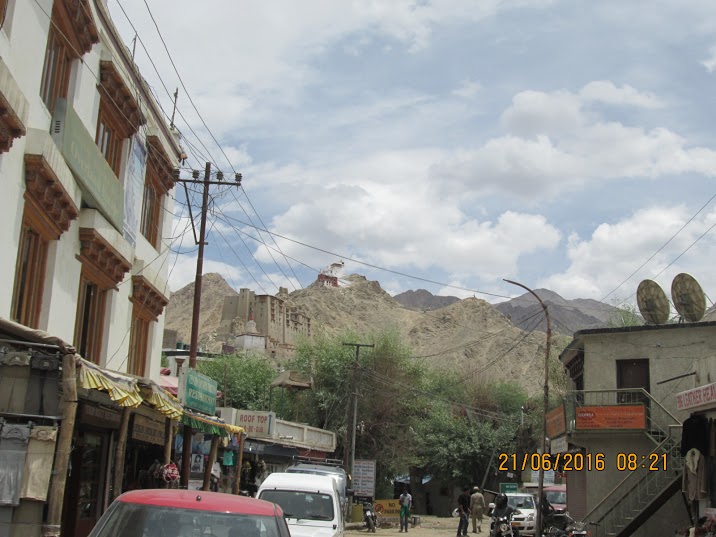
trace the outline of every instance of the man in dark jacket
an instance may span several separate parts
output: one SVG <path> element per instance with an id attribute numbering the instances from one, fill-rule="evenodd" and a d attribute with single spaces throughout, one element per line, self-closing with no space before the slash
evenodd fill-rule
<path id="1" fill-rule="evenodd" d="M 458 498 L 458 507 L 459 523 L 457 531 L 457 536 L 459 537 L 467 535 L 470 509 L 470 500 L 469 487 L 465 486 L 462 490 L 462 494 Z"/>

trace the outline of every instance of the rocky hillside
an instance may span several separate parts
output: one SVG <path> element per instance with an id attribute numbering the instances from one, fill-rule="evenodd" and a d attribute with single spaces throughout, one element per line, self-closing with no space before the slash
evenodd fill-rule
<path id="1" fill-rule="evenodd" d="M 419 289 L 415 291 L 411 290 L 393 296 L 393 299 L 405 307 L 412 309 L 430 311 L 440 309 L 455 303 L 461 300 L 457 297 L 453 296 L 437 296 L 424 289 Z"/>
<path id="2" fill-rule="evenodd" d="M 606 326 L 616 308 L 595 300 L 587 299 L 566 300 L 556 293 L 546 289 L 539 289 L 535 291 L 548 307 L 552 330 L 556 332 L 570 336 L 578 330 Z M 507 317 L 514 325 L 526 330 L 533 330 L 546 331 L 546 323 L 541 306 L 532 294 L 526 293 L 507 302 L 496 304 L 495 308 Z"/>
<path id="3" fill-rule="evenodd" d="M 209 273 L 202 276 L 202 285 L 201 308 L 199 322 L 200 340 L 204 339 L 214 331 L 220 325 L 224 296 L 233 296 L 239 294 L 217 273 Z M 166 311 L 165 329 L 177 330 L 179 341 L 189 343 L 191 335 L 191 328 L 194 294 L 194 283 L 192 282 L 171 295 Z"/>
<path id="4" fill-rule="evenodd" d="M 383 290 L 378 282 L 370 281 L 359 275 L 351 275 L 345 278 L 351 285 L 337 288 L 314 285 L 291 293 L 285 298 L 291 306 L 299 307 L 311 317 L 314 333 L 340 334 L 350 330 L 366 334 L 391 328 L 397 330 L 411 346 L 417 359 L 436 369 L 461 370 L 468 380 L 507 380 L 519 382 L 530 394 L 539 393 L 541 374 L 532 374 L 540 371 L 545 339 L 544 334 L 539 332 L 528 333 L 511 324 L 509 320 L 487 302 L 476 298 L 461 300 L 435 311 L 417 311 L 404 307 Z M 201 339 L 207 341 L 220 322 L 223 296 L 236 293 L 218 275 L 212 274 L 204 277 L 205 290 L 202 295 Z M 177 329 L 183 337 L 188 337 L 191 324 L 192 284 L 172 296 L 167 312 L 167 328 Z"/>

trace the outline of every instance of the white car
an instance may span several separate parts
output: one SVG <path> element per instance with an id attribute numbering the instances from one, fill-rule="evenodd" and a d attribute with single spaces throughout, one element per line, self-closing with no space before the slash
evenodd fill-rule
<path id="1" fill-rule="evenodd" d="M 528 493 L 506 493 L 509 505 L 519 512 L 513 515 L 512 522 L 513 527 L 518 528 L 521 535 L 535 535 L 536 531 L 536 503 L 533 495 Z M 495 504 L 490 502 L 489 507 L 488 515 L 490 515 Z"/>

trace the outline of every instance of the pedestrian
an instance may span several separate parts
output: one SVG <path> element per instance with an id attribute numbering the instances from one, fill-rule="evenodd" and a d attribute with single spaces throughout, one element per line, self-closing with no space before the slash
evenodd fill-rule
<path id="1" fill-rule="evenodd" d="M 457 531 L 457 536 L 459 537 L 467 535 L 469 521 L 470 505 L 470 501 L 469 486 L 464 486 L 458 498 L 458 507 L 459 523 Z"/>
<path id="2" fill-rule="evenodd" d="M 400 532 L 405 531 L 407 534 L 408 530 L 410 512 L 412 508 L 412 497 L 406 488 L 403 492 L 399 498 L 400 510 Z"/>
<path id="3" fill-rule="evenodd" d="M 479 487 L 475 486 L 472 494 L 470 498 L 470 507 L 472 522 L 472 532 L 475 533 L 481 532 L 481 528 L 483 513 L 486 508 L 483 494 L 480 491 Z"/>

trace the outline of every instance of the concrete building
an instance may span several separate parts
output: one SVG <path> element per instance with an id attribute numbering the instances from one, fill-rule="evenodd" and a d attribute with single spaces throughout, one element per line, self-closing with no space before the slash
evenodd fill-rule
<path id="1" fill-rule="evenodd" d="M 176 132 L 171 131 L 113 24 L 104 0 L 0 0 L 0 109 L 0 175 L 3 181 L 3 195 L 0 199 L 0 239 L 6 254 L 0 260 L 0 279 L 6 283 L 0 291 L 0 315 L 30 327 L 41 329 L 73 343 L 84 358 L 110 369 L 158 379 L 165 306 L 167 302 L 167 264 L 161 261 L 168 253 L 161 237 L 171 235 L 173 200 L 168 194 L 173 187 L 180 148 Z"/>
<path id="2" fill-rule="evenodd" d="M 690 412 L 677 409 L 677 393 L 712 381 L 716 371 L 716 322 L 699 322 L 664 325 L 653 325 L 584 330 L 578 332 L 560 357 L 570 377 L 572 390 L 566 398 L 563 409 L 559 408 L 550 413 L 548 427 L 553 455 L 559 453 L 563 460 L 582 461 L 584 469 L 567 471 L 568 510 L 576 518 L 601 523 L 598 535 L 633 535 L 640 536 L 668 534 L 689 524 L 689 514 L 680 491 L 684 460 L 680 455 L 681 425 Z"/>

